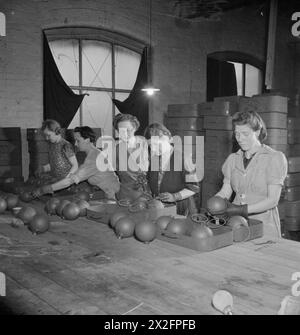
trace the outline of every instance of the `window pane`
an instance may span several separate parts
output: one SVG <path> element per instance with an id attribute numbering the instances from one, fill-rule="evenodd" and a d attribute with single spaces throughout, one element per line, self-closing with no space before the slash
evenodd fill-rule
<path id="1" fill-rule="evenodd" d="M 119 46 L 115 46 L 115 72 L 116 88 L 132 89 L 136 80 L 137 75 L 139 66 L 140 65 L 141 55 L 129 49 Z"/>
<path id="2" fill-rule="evenodd" d="M 87 93 L 90 95 L 85 97 L 82 104 L 83 112 L 83 117 L 82 126 L 88 126 L 94 128 L 101 128 L 104 135 L 112 135 L 112 106 L 111 93 L 106 92 L 90 91 L 86 91 L 83 93 Z"/>
<path id="3" fill-rule="evenodd" d="M 245 95 L 251 97 L 252 95 L 259 94 L 262 92 L 262 71 L 252 65 L 246 64 L 246 71 L 245 90 Z"/>
<path id="4" fill-rule="evenodd" d="M 127 92 L 129 93 L 118 92 L 115 92 L 115 99 L 116 99 L 123 102 L 129 95 L 131 93 Z"/>
<path id="5" fill-rule="evenodd" d="M 237 86 L 237 95 L 243 95 L 243 64 L 241 63 L 231 62 L 227 62 L 234 64 L 236 76 Z"/>
<path id="6" fill-rule="evenodd" d="M 72 129 L 78 126 L 80 126 L 80 106 L 77 111 L 68 128 L 68 129 Z M 77 90 L 73 90 L 74 93 L 79 94 L 79 91 Z M 84 100 L 86 97 L 85 95 Z"/>
<path id="7" fill-rule="evenodd" d="M 50 41 L 49 44 L 51 50 L 57 66 L 63 78 L 67 85 L 72 86 L 79 85 L 79 54 L 78 41 L 73 39 L 69 39 L 67 40 L 60 40 Z"/>
<path id="8" fill-rule="evenodd" d="M 92 40 L 87 40 L 82 42 L 82 76 L 83 86 L 97 87 L 106 88 L 112 88 L 112 74 L 111 51 L 111 44 Z"/>

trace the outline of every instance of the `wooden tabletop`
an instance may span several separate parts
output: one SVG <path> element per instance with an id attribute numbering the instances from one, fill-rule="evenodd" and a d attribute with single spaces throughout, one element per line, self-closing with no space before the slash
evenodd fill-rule
<path id="1" fill-rule="evenodd" d="M 56 217 L 52 217 L 51 230 L 41 235 L 33 235 L 26 227 L 14 228 L 10 225 L 11 215 L 0 215 L 0 271 L 6 275 L 6 297 L 0 297 L 0 306 L 13 313 L 22 314 L 93 314 L 136 315 L 143 314 L 152 315 L 183 314 L 198 315 L 221 314 L 211 306 L 212 295 L 219 289 L 226 289 L 232 294 L 234 303 L 234 314 L 277 314 L 282 298 L 291 294 L 292 274 L 300 271 L 300 243 L 283 239 L 274 243 L 259 244 L 267 241 L 263 238 L 240 243 L 210 252 L 202 253 L 165 242 L 157 239 L 148 245 L 131 238 L 119 240 L 107 225 L 83 218 L 73 221 L 63 221 Z"/>

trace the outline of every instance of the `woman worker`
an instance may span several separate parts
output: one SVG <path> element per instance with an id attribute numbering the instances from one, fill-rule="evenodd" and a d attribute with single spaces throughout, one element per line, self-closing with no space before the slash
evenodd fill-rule
<path id="1" fill-rule="evenodd" d="M 229 200 L 234 191 L 235 195 L 232 205 L 228 200 L 226 210 L 219 214 L 226 214 L 229 216 L 239 215 L 255 219 L 262 220 L 264 227 L 264 235 L 275 239 L 281 237 L 280 220 L 277 207 L 287 173 L 287 161 L 283 153 L 275 150 L 266 145 L 262 144 L 267 136 L 266 126 L 260 116 L 255 111 L 248 111 L 244 112 L 239 112 L 234 115 L 232 121 L 234 134 L 240 148 L 236 153 L 230 154 L 223 165 L 222 170 L 224 177 L 223 185 L 220 191 L 215 195 Z"/>
<path id="2" fill-rule="evenodd" d="M 113 121 L 113 125 L 118 134 L 119 140 L 116 145 L 116 171 L 121 183 L 120 190 L 117 195 L 118 200 L 126 199 L 132 202 L 141 197 L 145 197 L 147 199 L 151 198 L 151 193 L 147 181 L 147 173 L 149 164 L 148 157 L 148 143 L 142 136 L 135 136 L 135 133 L 138 129 L 140 125 L 139 121 L 135 116 L 128 114 L 117 114 Z"/>
<path id="3" fill-rule="evenodd" d="M 102 154 L 100 150 L 94 146 L 96 136 L 91 128 L 86 126 L 84 127 L 76 127 L 74 130 L 74 134 L 75 144 L 79 150 L 86 153 L 86 157 L 84 162 L 77 170 L 61 180 L 53 184 L 45 185 L 36 189 L 36 190 L 32 192 L 34 197 L 39 197 L 45 194 L 51 193 L 68 187 L 74 183 L 78 184 L 86 179 L 91 185 L 99 186 L 98 187 L 103 190 L 107 199 L 115 199 L 115 195 L 119 190 L 120 186 L 119 181 L 111 165 Z"/>
<path id="4" fill-rule="evenodd" d="M 180 166 L 176 167 L 176 158 L 178 157 L 182 158 L 182 152 L 177 151 L 176 147 L 172 146 L 172 136 L 169 130 L 163 125 L 159 123 L 153 123 L 146 128 L 145 132 L 145 136 L 149 143 L 151 148 L 150 166 L 148 174 L 148 182 L 153 195 L 154 196 L 163 202 L 170 203 L 176 203 L 177 209 L 177 213 L 182 215 L 193 214 L 198 211 L 194 195 L 200 192 L 199 182 L 197 179 L 196 172 L 189 168 L 183 158 Z"/>
<path id="5" fill-rule="evenodd" d="M 62 137 L 62 130 L 60 124 L 54 120 L 48 119 L 43 122 L 41 129 L 48 143 L 48 147 L 49 163 L 45 165 L 39 166 L 35 172 L 35 176 L 42 182 L 52 182 L 60 180 L 70 174 L 75 172 L 78 168 L 78 163 L 72 144 L 70 143 Z"/>

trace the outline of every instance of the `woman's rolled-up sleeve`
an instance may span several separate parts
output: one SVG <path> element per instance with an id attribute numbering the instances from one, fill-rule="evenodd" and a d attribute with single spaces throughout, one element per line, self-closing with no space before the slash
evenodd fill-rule
<path id="1" fill-rule="evenodd" d="M 222 167 L 222 172 L 224 177 L 223 182 L 223 184 L 231 184 L 231 176 L 233 168 L 235 154 L 230 154 L 224 163 Z"/>
<path id="2" fill-rule="evenodd" d="M 287 160 L 285 156 L 282 152 L 275 152 L 272 156 L 269 165 L 267 173 L 267 184 L 272 185 L 284 185 L 284 181 L 287 175 L 287 171 L 288 167 Z"/>

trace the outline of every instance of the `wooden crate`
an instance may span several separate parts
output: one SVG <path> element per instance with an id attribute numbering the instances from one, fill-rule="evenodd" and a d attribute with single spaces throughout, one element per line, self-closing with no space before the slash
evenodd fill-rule
<path id="1" fill-rule="evenodd" d="M 285 216 L 288 217 L 299 217 L 300 219 L 300 200 L 296 200 L 298 201 L 286 201 L 284 202 L 285 210 Z"/>
<path id="2" fill-rule="evenodd" d="M 289 154 L 289 148 L 288 144 L 269 144 L 270 147 L 277 151 L 283 152 L 287 157 Z"/>
<path id="3" fill-rule="evenodd" d="M 212 102 L 208 102 L 200 104 L 200 108 L 202 115 L 209 115 L 224 116 L 228 116 L 232 115 L 236 113 L 238 109 L 238 107 L 236 103 L 231 101 L 226 101 L 222 99 L 218 100 L 216 100 Z"/>
<path id="4" fill-rule="evenodd" d="M 287 148 L 287 156 L 291 156 L 292 157 L 296 156 L 300 156 L 300 144 L 289 144 Z"/>
<path id="5" fill-rule="evenodd" d="M 204 127 L 205 129 L 220 130 L 232 130 L 232 118 L 229 116 L 204 116 Z"/>
<path id="6" fill-rule="evenodd" d="M 5 128 L 0 128 L 0 141 L 21 141 L 21 129 L 18 127 L 9 127 Z"/>
<path id="7" fill-rule="evenodd" d="M 179 117 L 183 118 L 192 117 L 199 117 L 207 115 L 217 115 L 221 116 L 221 115 L 225 116 L 232 115 L 238 110 L 237 103 L 232 101 L 225 101 L 222 99 L 211 102 L 205 102 L 197 104 L 172 104 L 168 105 L 168 109 L 167 114 L 168 117 Z"/>
<path id="8" fill-rule="evenodd" d="M 297 173 L 288 173 L 288 174 L 285 180 L 285 185 L 289 187 L 300 186 L 300 174 L 299 172 Z"/>
<path id="9" fill-rule="evenodd" d="M 9 127 L 7 128 L 0 128 L 0 177 L 3 181 L 7 178 L 22 178 L 22 150 L 21 133 L 21 129 L 17 127 Z"/>
<path id="10" fill-rule="evenodd" d="M 253 110 L 259 113 L 274 112 L 287 113 L 288 107 L 288 98 L 284 96 L 278 95 L 273 95 L 266 94 L 262 95 L 259 95 L 248 98 L 240 99 L 239 106 L 239 111 L 246 111 Z"/>
<path id="11" fill-rule="evenodd" d="M 300 217 L 285 217 L 284 224 L 285 230 L 290 231 L 300 231 Z"/>
<path id="12" fill-rule="evenodd" d="M 173 234 L 165 230 L 161 230 L 157 237 L 159 239 L 166 242 L 201 252 L 206 252 L 211 251 L 228 246 L 233 244 L 233 233 L 231 227 L 221 226 L 218 228 L 212 230 L 214 235 L 205 239 L 195 239 L 190 236 L 186 235 L 179 235 Z M 186 222 L 188 226 L 188 231 L 190 231 L 195 224 L 191 220 L 187 219 Z"/>
<path id="13" fill-rule="evenodd" d="M 168 129 L 172 132 L 173 129 L 184 130 L 190 130 L 195 131 L 204 129 L 203 128 L 203 118 L 201 117 L 194 117 L 182 118 L 170 117 L 166 119 L 166 125 Z"/>
<path id="14" fill-rule="evenodd" d="M 291 173 L 300 172 L 300 156 L 296 156 L 294 157 L 289 157 L 288 160 L 288 172 Z"/>
<path id="15" fill-rule="evenodd" d="M 287 129 L 290 130 L 300 130 L 300 117 L 290 117 L 290 115 L 287 119 Z"/>
<path id="16" fill-rule="evenodd" d="M 300 131 L 298 130 L 292 129 L 294 130 L 288 130 L 287 134 L 288 138 L 287 137 L 288 143 L 289 144 L 300 144 Z"/>
<path id="17" fill-rule="evenodd" d="M 265 142 L 265 144 L 271 145 L 274 144 L 279 144 L 283 145 L 287 144 L 288 139 L 287 138 L 287 130 L 285 129 L 275 129 L 271 128 L 273 129 L 267 129 L 267 134 L 268 132 L 267 138 Z"/>
<path id="18" fill-rule="evenodd" d="M 205 136 L 205 132 L 203 131 L 199 131 L 185 130 L 181 130 L 176 129 L 172 130 L 172 136 L 178 136 L 182 138 L 182 139 L 186 136 L 187 136 L 191 137 L 193 144 L 196 144 L 196 137 L 198 136 L 202 137 Z"/>
<path id="19" fill-rule="evenodd" d="M 13 165 L 22 165 L 22 152 L 21 141 L 13 140 L 0 140 L 0 164 L 1 166 L 6 165 L 8 166 Z"/>
<path id="20" fill-rule="evenodd" d="M 200 114 L 199 105 L 200 104 L 170 104 L 169 106 L 168 104 L 168 109 L 167 113 L 168 117 L 185 118 L 192 117 L 196 117 L 203 116 Z"/>
<path id="21" fill-rule="evenodd" d="M 300 200 L 300 186 L 296 186 L 292 187 L 287 187 L 285 193 L 284 198 L 285 196 L 285 200 L 290 201 L 295 201 Z"/>
<path id="22" fill-rule="evenodd" d="M 287 115 L 286 113 L 272 112 L 262 112 L 264 113 L 260 113 L 260 115 L 264 121 L 265 123 L 267 128 L 283 129 L 287 129 Z"/>

